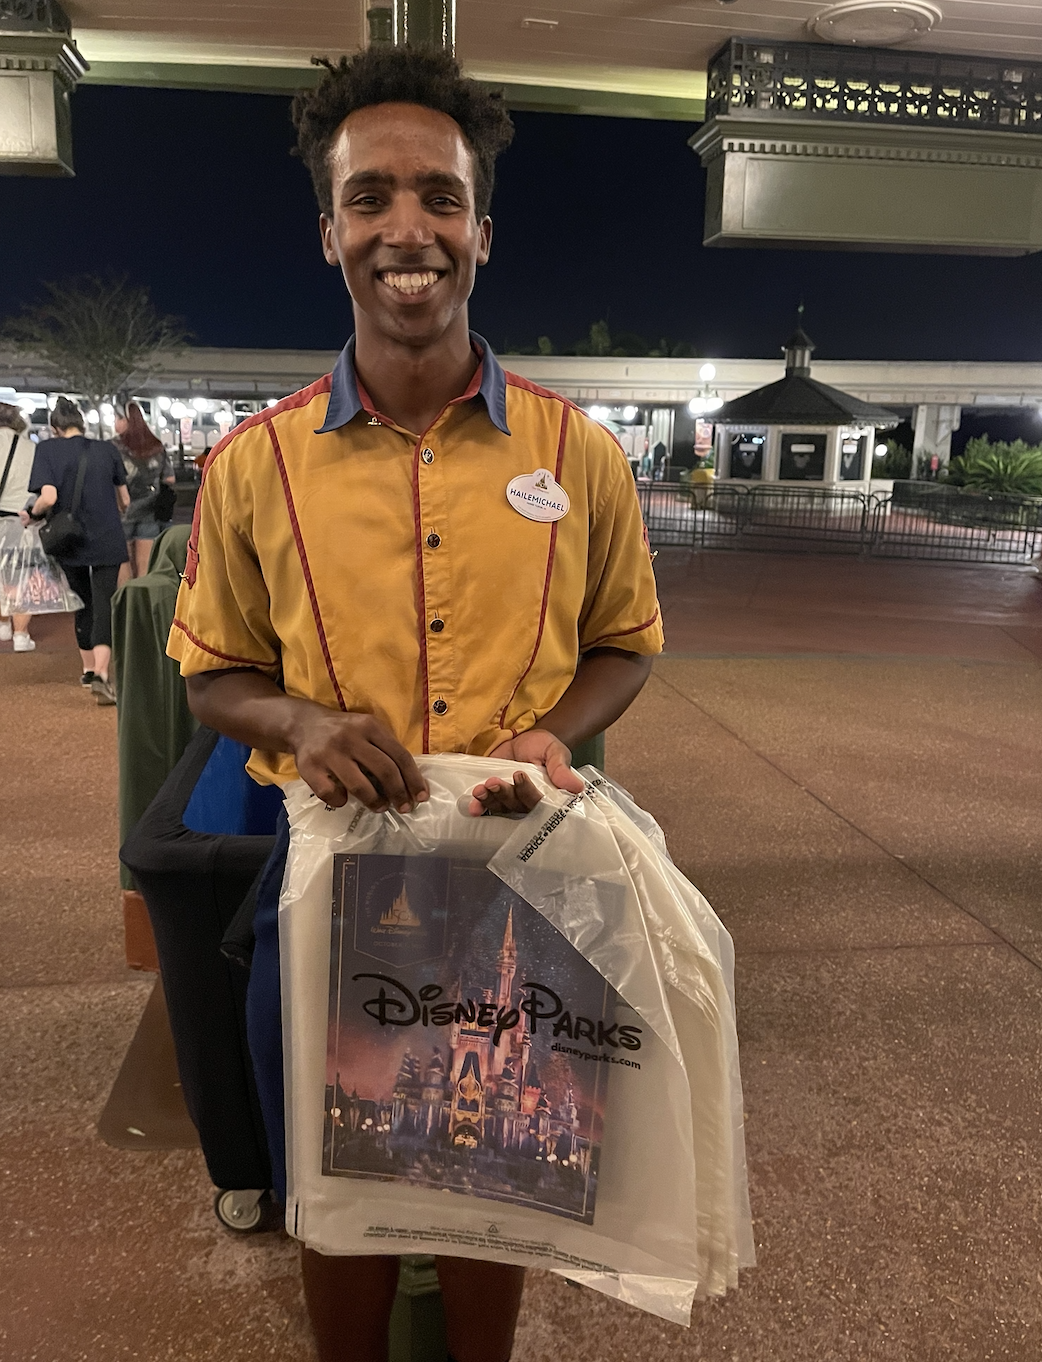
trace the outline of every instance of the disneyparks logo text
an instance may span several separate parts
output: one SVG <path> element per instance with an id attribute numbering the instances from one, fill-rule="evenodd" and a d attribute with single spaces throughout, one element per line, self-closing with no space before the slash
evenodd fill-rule
<path id="1" fill-rule="evenodd" d="M 434 983 L 424 984 L 416 995 L 401 981 L 385 974 L 359 973 L 352 980 L 372 979 L 381 984 L 376 995 L 362 1003 L 363 1011 L 380 1024 L 407 1027 L 420 1024 L 424 1027 L 463 1024 L 494 1028 L 493 1043 L 498 1046 L 504 1033 L 518 1027 L 523 1012 L 528 1017 L 532 1034 L 537 1034 L 539 1023 L 550 1023 L 553 1036 L 567 1035 L 571 1040 L 584 1040 L 595 1046 L 636 1051 L 641 1048 L 641 1028 L 632 1025 L 606 1024 L 602 1018 L 592 1019 L 579 1015 L 573 1016 L 553 989 L 534 981 L 525 982 L 520 988 L 529 992 L 521 999 L 519 1008 L 498 1006 L 494 1003 L 443 999 L 444 987 Z"/>

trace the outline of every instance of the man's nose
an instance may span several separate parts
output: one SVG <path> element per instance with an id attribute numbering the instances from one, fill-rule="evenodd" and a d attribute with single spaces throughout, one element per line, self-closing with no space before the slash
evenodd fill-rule
<path id="1" fill-rule="evenodd" d="M 384 220 L 382 236 L 385 244 L 404 249 L 413 250 L 433 244 L 435 237 L 429 220 L 417 195 L 409 193 L 396 195 Z"/>

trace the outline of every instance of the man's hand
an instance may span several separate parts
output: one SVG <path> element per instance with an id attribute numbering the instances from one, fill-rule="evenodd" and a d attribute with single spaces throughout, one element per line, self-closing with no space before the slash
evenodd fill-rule
<path id="1" fill-rule="evenodd" d="M 319 798 L 332 807 L 342 807 L 350 794 L 376 813 L 392 807 L 403 813 L 409 813 L 417 803 L 425 802 L 429 797 L 429 791 L 412 755 L 381 723 L 370 715 L 358 713 L 338 713 L 313 707 L 301 714 L 295 735 L 294 754 L 298 772 Z"/>
<path id="2" fill-rule="evenodd" d="M 490 758 L 508 761 L 520 761 L 544 766 L 550 780 L 555 787 L 574 793 L 581 793 L 585 782 L 570 768 L 571 752 L 561 740 L 545 729 L 535 728 L 499 745 L 489 753 Z M 500 815 L 531 812 L 543 797 L 527 773 L 515 772 L 512 784 L 498 777 L 491 777 L 474 788 L 468 811 L 472 817 L 489 813 Z"/>
<path id="3" fill-rule="evenodd" d="M 287 696 L 271 679 L 258 671 L 238 669 L 197 674 L 186 679 L 191 712 L 204 724 L 259 750 L 293 753 L 299 774 L 317 795 L 332 807 L 342 807 L 353 794 L 368 808 L 379 813 L 392 806 L 404 814 L 429 798 L 429 789 L 411 754 L 382 723 L 369 714 L 339 712 L 300 698 Z"/>

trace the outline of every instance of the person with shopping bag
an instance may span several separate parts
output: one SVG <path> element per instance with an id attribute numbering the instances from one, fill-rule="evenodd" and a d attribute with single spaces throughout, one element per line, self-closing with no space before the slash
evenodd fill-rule
<path id="1" fill-rule="evenodd" d="M 41 537 L 45 551 L 58 559 L 72 589 L 84 603 L 75 616 L 75 630 L 82 663 L 82 684 L 89 688 L 100 706 L 116 705 L 116 695 L 108 673 L 111 656 L 111 604 L 121 564 L 128 560 L 128 552 L 120 515 L 129 503 L 123 462 L 112 443 L 86 438 L 83 414 L 74 403 L 62 395 L 51 414 L 51 425 L 59 438 L 38 443 L 28 487 L 37 496 L 28 513 L 34 521 L 42 522 Z"/>
<path id="2" fill-rule="evenodd" d="M 26 422 L 19 408 L 7 403 L 0 403 L 0 552 L 5 554 L 21 541 L 21 531 L 28 493 L 28 485 L 35 452 L 34 446 L 25 433 Z M 32 652 L 36 646 L 28 631 L 32 613 L 20 611 L 12 614 L 6 607 L 7 592 L 0 602 L 0 641 L 12 641 L 13 651 L 19 653 Z"/>
<path id="3" fill-rule="evenodd" d="M 629 466 L 611 435 L 568 401 L 502 370 L 487 343 L 468 329 L 468 302 L 477 269 L 490 257 L 493 163 L 514 132 L 500 100 L 472 81 L 442 52 L 375 48 L 326 67 L 320 86 L 294 103 L 299 149 L 315 185 L 324 258 L 342 271 L 353 305 L 355 332 L 330 375 L 248 420 L 217 445 L 207 461 L 169 648 L 187 679 L 190 704 L 201 722 L 254 747 L 248 769 L 262 783 L 302 781 L 331 808 L 354 796 L 369 809 L 411 812 L 429 797 L 413 753 L 459 752 L 542 767 L 553 786 L 578 794 L 584 783 L 570 767 L 570 748 L 614 723 L 640 691 L 663 640 L 653 572 Z M 339 1257 L 303 1250 L 305 1294 L 321 1361 L 383 1362 L 399 1264 L 393 1256 Z M 285 819 L 258 895 L 248 1013 L 250 1042 L 280 1196 L 285 1194 L 285 1145 L 277 910 L 288 841 Z M 524 1271 L 500 1262 L 438 1258 L 450 1349 L 457 1362 L 506 1362 L 511 1351 Z M 529 811 L 541 793 L 523 770 L 505 779 L 501 772 L 473 785 L 471 814 Z"/>

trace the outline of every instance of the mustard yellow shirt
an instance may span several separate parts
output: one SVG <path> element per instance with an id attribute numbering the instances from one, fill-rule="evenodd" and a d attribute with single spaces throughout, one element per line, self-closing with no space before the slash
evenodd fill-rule
<path id="1" fill-rule="evenodd" d="M 582 651 L 601 645 L 655 655 L 663 644 L 652 566 L 630 469 L 613 436 L 567 400 L 502 370 L 485 341 L 472 337 L 482 360 L 466 393 L 448 405 L 420 438 L 378 413 L 356 379 L 351 341 L 330 375 L 242 423 L 212 451 L 206 466 L 168 649 L 185 675 L 250 666 L 274 678 L 291 695 L 378 717 L 410 751 L 481 754 L 536 724 L 567 690 Z M 565 516 L 551 522 L 527 519 L 507 500 L 507 483 L 542 468 L 551 470 L 571 503 Z M 248 769 L 261 782 L 285 783 L 297 776 L 290 754 L 254 751 Z"/>

